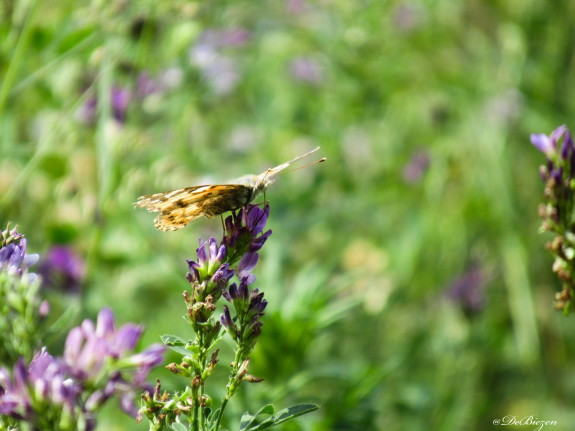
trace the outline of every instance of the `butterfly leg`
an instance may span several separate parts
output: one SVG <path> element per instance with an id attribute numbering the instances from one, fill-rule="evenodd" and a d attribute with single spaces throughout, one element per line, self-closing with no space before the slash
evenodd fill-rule
<path id="1" fill-rule="evenodd" d="M 225 237 L 227 233 L 226 234 L 225 222 L 224 224 L 223 214 L 220 214 L 220 215 L 222 226 L 224 237 Z"/>
<path id="2" fill-rule="evenodd" d="M 269 200 L 268 202 L 265 196 L 265 191 L 263 192 L 264 198 L 263 202 L 259 202 L 252 204 L 254 205 L 261 206 L 259 205 L 264 205 L 264 206 L 268 204 L 269 204 Z"/>

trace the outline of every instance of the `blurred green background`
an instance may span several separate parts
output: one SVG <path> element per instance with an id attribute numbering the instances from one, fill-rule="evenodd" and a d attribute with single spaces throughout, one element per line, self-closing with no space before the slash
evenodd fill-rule
<path id="1" fill-rule="evenodd" d="M 198 237 L 221 236 L 220 220 L 200 220 L 177 232 L 158 232 L 152 226 L 153 215 L 131 206 L 139 195 L 199 184 L 223 182 L 248 173 L 258 173 L 320 145 L 327 162 L 280 177 L 266 196 L 272 205 L 269 225 L 274 232 L 262 251 L 256 283 L 270 301 L 261 340 L 252 359 L 252 373 L 267 380 L 257 385 L 245 385 L 228 412 L 228 427 L 235 430 L 241 412 L 270 402 L 281 408 L 297 402 L 319 402 L 321 409 L 282 430 L 494 430 L 493 420 L 508 415 L 559 421 L 555 429 L 568 429 L 575 423 L 572 320 L 553 310 L 553 294 L 560 289 L 543 244 L 551 238 L 538 234 L 537 208 L 543 188 L 537 169 L 545 158 L 530 145 L 529 133 L 547 133 L 575 117 L 573 3 L 500 0 L 367 1 L 329 0 L 223 1 L 2 1 L 0 11 L 0 223 L 14 222 L 28 238 L 28 251 L 44 254 L 57 243 L 69 246 L 87 263 L 81 296 L 49 292 L 54 317 L 70 306 L 78 308 L 75 324 L 109 305 L 121 323 L 132 321 L 146 325 L 145 346 L 166 332 L 191 337 L 183 319 L 186 258 L 194 258 Z M 110 405 L 99 421 L 99 429 L 145 429 Z M 232 352 L 229 345 L 223 350 L 220 370 L 206 390 L 219 399 Z M 183 383 L 161 369 L 152 374 L 169 390 Z M 49 348 L 57 354 L 60 340 Z"/>

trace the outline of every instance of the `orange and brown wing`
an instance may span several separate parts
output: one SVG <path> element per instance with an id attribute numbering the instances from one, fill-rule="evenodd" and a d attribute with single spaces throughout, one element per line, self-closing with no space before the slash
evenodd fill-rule
<path id="1" fill-rule="evenodd" d="M 188 223 L 202 216 L 209 218 L 247 205 L 251 200 L 253 192 L 250 187 L 238 184 L 226 184 L 224 185 L 200 186 L 143 196 L 142 195 L 134 205 L 152 212 L 161 212 L 154 221 L 154 225 L 157 229 L 165 231 L 176 230 L 182 228 Z"/>

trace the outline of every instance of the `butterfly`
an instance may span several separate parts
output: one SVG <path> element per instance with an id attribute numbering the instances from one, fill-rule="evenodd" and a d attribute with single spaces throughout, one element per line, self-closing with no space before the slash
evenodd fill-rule
<path id="1" fill-rule="evenodd" d="M 192 221 L 203 216 L 209 218 L 244 207 L 250 203 L 258 196 L 263 193 L 273 184 L 280 172 L 295 162 L 317 151 L 320 146 L 311 151 L 257 175 L 246 175 L 228 184 L 208 185 L 195 186 L 166 192 L 140 196 L 134 206 L 146 209 L 151 212 L 161 212 L 154 220 L 154 225 L 158 230 L 167 231 L 179 230 Z M 314 163 L 322 162 L 327 159 L 323 158 Z"/>

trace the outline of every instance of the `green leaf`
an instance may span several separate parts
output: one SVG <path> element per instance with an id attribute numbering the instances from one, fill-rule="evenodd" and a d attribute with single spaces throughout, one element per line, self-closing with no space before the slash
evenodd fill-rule
<path id="1" fill-rule="evenodd" d="M 251 415 L 247 410 L 242 416 L 240 422 L 240 431 L 250 429 L 250 428 L 256 419 L 260 414 L 267 414 L 271 415 L 275 412 L 275 408 L 272 404 L 268 404 L 260 409 L 255 415 Z"/>
<path id="2" fill-rule="evenodd" d="M 160 337 L 162 341 L 166 346 L 184 346 L 186 345 L 186 341 L 179 337 L 174 335 L 169 334 L 165 334 L 160 336 Z"/>
<path id="3" fill-rule="evenodd" d="M 170 425 L 170 428 L 176 431 L 188 431 L 188 429 L 183 425 L 179 423 L 175 422 Z"/>
<path id="4" fill-rule="evenodd" d="M 242 417 L 240 424 L 240 431 L 256 431 L 268 429 L 280 424 L 286 422 L 295 418 L 319 409 L 318 405 L 306 403 L 307 404 L 300 404 L 286 408 L 278 412 L 274 416 L 274 407 L 271 405 L 264 406 L 260 411 L 253 416 L 246 412 Z M 261 423 L 253 425 L 256 419 L 259 415 L 264 413 L 273 415 Z"/>
<path id="5" fill-rule="evenodd" d="M 280 411 L 274 416 L 275 418 L 274 425 L 276 425 L 314 411 L 319 409 L 319 405 L 307 403 L 304 403 L 296 405 L 284 409 Z"/>
<path id="6" fill-rule="evenodd" d="M 177 336 L 168 334 L 165 334 L 160 337 L 163 344 L 167 346 L 171 349 L 185 356 L 189 354 L 189 351 L 185 347 L 187 342 Z"/>

